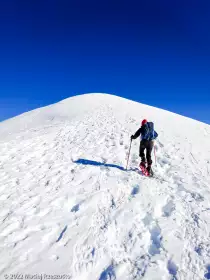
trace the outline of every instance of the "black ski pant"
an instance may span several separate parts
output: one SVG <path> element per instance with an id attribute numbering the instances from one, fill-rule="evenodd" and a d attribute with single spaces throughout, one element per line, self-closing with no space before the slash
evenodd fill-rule
<path id="1" fill-rule="evenodd" d="M 141 157 L 141 161 L 145 163 L 147 158 L 147 162 L 148 166 L 151 166 L 152 164 L 152 156 L 151 156 L 154 145 L 154 141 L 150 140 L 152 141 L 146 140 L 141 140 L 140 144 L 139 155 Z M 145 149 L 146 151 L 146 158 L 145 157 Z"/>

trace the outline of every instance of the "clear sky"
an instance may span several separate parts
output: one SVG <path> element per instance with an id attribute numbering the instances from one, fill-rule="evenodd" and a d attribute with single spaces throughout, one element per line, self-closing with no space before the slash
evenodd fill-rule
<path id="1" fill-rule="evenodd" d="M 32 109 L 54 103 L 70 96 L 91 92 L 103 92 L 110 93 L 181 114 L 210 124 L 210 0 L 194 1 L 179 0 L 173 1 L 166 0 L 158 1 L 108 0 L 104 1 L 78 0 L 7 0 L 0 2 L 0 121 Z"/>

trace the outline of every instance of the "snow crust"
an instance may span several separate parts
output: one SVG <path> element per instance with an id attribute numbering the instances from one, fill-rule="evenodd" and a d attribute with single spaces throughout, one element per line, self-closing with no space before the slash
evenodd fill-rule
<path id="1" fill-rule="evenodd" d="M 19 273 L 24 277 L 48 274 L 56 276 L 65 275 L 66 279 L 88 280 L 179 279 L 210 279 L 210 127 L 200 122 L 169 112 L 108 94 L 86 94 L 70 98 L 53 105 L 35 110 L 6 121 L 0 124 L 0 254 L 0 279 L 5 279 L 5 275 Z M 153 168 L 156 178 L 145 178 L 138 169 L 139 159 L 138 154 L 139 140 L 135 140 L 132 144 L 128 170 L 125 169 L 131 134 L 138 129 L 143 118 L 153 121 L 159 137 L 156 143 L 157 164 L 153 155 Z"/>

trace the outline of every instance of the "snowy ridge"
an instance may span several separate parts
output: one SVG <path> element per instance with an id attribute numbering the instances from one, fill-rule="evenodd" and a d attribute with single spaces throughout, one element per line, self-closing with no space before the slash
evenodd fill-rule
<path id="1" fill-rule="evenodd" d="M 0 166 L 0 250 L 1 254 L 0 265 L 0 279 L 4 279 L 4 275 L 10 273 L 34 273 L 68 274 L 70 279 L 87 280 L 178 279 L 210 279 L 210 144 L 210 129 L 208 125 L 162 110 L 110 95 L 100 94 L 88 94 L 67 99 L 53 105 L 35 110 L 4 122 L 0 124 L 0 147 L 1 151 Z M 138 154 L 139 140 L 133 141 L 128 170 L 124 170 L 131 134 L 137 130 L 141 121 L 145 117 L 154 122 L 159 135 L 156 145 L 157 164 L 154 168 L 157 179 L 144 178 L 137 170 L 139 162 Z"/>

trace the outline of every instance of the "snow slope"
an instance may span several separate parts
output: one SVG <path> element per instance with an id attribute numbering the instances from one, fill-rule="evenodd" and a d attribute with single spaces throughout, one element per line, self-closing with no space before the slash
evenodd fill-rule
<path id="1" fill-rule="evenodd" d="M 210 279 L 210 129 L 208 125 L 162 110 L 107 94 L 86 94 L 64 100 L 56 104 L 29 112 L 0 124 L 0 243 L 0 279 L 6 279 L 5 274 L 18 273 L 24 277 L 28 274 L 35 277 L 46 274 L 57 276 L 65 274 L 66 279 L 89 280 L 176 279 Z M 136 131 L 143 117 L 153 121 L 160 136 L 156 142 L 157 165 L 153 167 L 157 178 L 145 178 L 137 170 L 139 162 L 138 154 L 139 140 L 135 140 L 132 145 L 128 170 L 124 170 L 129 146 L 130 135 Z"/>

